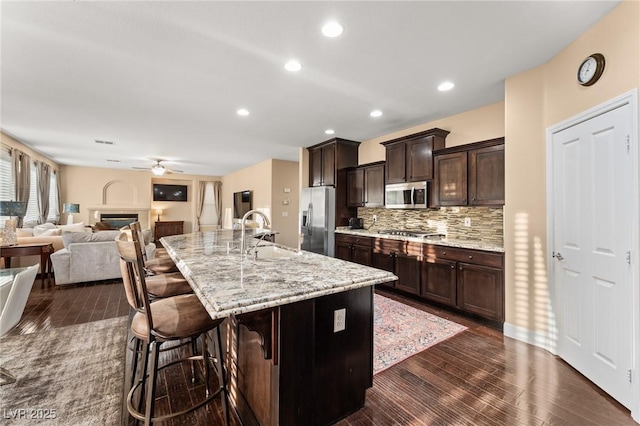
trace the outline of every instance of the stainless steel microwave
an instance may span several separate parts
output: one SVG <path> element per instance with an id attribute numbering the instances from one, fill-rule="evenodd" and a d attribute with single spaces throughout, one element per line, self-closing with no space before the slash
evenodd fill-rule
<path id="1" fill-rule="evenodd" d="M 421 182 L 416 182 L 392 184 L 387 184 L 385 187 L 385 207 L 390 208 L 417 209 L 428 207 L 428 190 L 429 186 L 427 181 L 419 181 Z"/>

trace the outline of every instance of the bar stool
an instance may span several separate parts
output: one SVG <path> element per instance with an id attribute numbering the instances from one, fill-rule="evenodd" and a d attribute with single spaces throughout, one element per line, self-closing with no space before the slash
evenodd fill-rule
<path id="1" fill-rule="evenodd" d="M 146 259 L 146 254 L 143 249 L 142 255 L 143 253 L 144 265 L 145 269 L 153 274 L 161 274 L 166 273 L 179 272 L 177 267 L 170 257 L 163 257 L 151 259 Z M 134 222 L 129 225 L 132 235 L 137 235 L 138 241 L 144 241 L 140 224 L 139 222 Z"/>
<path id="2" fill-rule="evenodd" d="M 147 291 L 152 299 L 164 298 L 184 294 L 188 294 L 193 292 L 192 288 L 180 271 L 163 273 L 157 272 L 152 275 L 147 275 L 146 278 Z M 144 261 L 146 254 L 142 247 L 144 247 L 143 238 L 139 222 L 135 222 L 129 225 L 131 233 L 131 240 L 138 243 L 137 247 L 141 248 L 140 253 Z M 175 263 L 168 257 L 167 266 L 169 261 L 175 268 Z"/>
<path id="3" fill-rule="evenodd" d="M 146 286 L 146 280 L 140 248 L 137 242 L 129 240 L 125 232 L 121 232 L 120 236 L 115 240 L 121 258 L 120 263 L 127 300 L 135 312 L 131 322 L 131 330 L 140 346 L 141 360 L 140 378 L 130 390 L 127 396 L 127 409 L 132 416 L 147 425 L 155 421 L 162 421 L 185 414 L 203 406 L 220 395 L 226 424 L 228 425 L 229 419 L 226 378 L 222 353 L 222 344 L 219 326 L 225 318 L 213 320 L 206 311 L 196 296 L 192 294 L 169 297 L 151 302 Z M 195 361 L 202 361 L 206 392 L 204 399 L 190 407 L 175 413 L 154 417 L 154 407 L 157 375 L 158 371 L 178 363 L 192 361 L 194 376 L 196 372 Z M 202 343 L 202 354 L 175 360 L 158 367 L 160 346 L 167 342 L 200 338 Z M 211 391 L 209 381 L 210 363 L 207 340 L 209 331 L 214 331 L 217 340 L 214 344 L 214 357 L 219 386 L 215 393 Z M 140 406 L 134 407 L 134 394 L 139 388 L 140 395 L 146 398 L 144 415 Z"/>

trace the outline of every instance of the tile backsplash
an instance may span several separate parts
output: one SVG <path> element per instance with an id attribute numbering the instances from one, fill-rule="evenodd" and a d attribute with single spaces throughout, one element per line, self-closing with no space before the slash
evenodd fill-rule
<path id="1" fill-rule="evenodd" d="M 448 239 L 481 241 L 492 244 L 503 245 L 503 206 L 498 207 L 444 207 L 436 209 L 413 210 L 407 209 L 358 208 L 358 217 L 363 219 L 365 228 L 374 231 L 390 229 L 425 230 L 445 234 Z M 471 226 L 464 226 L 465 218 L 470 218 Z M 377 222 L 373 224 L 373 215 L 377 215 Z"/>

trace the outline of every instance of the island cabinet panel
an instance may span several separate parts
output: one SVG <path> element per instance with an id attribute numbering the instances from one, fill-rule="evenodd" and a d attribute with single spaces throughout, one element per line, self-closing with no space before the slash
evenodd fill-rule
<path id="1" fill-rule="evenodd" d="M 434 128 L 426 131 L 406 136 L 382 143 L 385 147 L 386 151 L 386 183 L 397 183 L 429 180 L 433 179 L 433 151 L 445 148 L 445 140 L 449 132 L 438 128 Z"/>
<path id="2" fill-rule="evenodd" d="M 234 322 L 234 334 L 237 338 L 233 341 L 237 362 L 231 370 L 231 401 L 237 409 L 243 425 L 329 425 L 364 406 L 366 389 L 372 386 L 373 374 L 373 287 L 357 289 L 285 305 L 273 309 L 273 316 L 261 316 L 260 311 L 254 314 L 267 323 L 263 326 L 244 326 L 253 314 L 242 314 L 243 320 Z M 336 310 L 345 309 L 345 330 L 334 331 L 334 317 Z M 265 335 L 270 333 L 270 337 L 265 339 Z"/>
<path id="3" fill-rule="evenodd" d="M 339 138 L 335 138 L 307 148 L 309 152 L 309 186 L 337 186 L 337 171 L 349 167 L 357 166 L 358 162 L 358 150 L 359 142 Z"/>

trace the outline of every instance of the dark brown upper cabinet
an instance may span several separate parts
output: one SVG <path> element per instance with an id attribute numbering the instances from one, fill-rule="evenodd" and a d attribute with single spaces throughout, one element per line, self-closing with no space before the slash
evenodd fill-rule
<path id="1" fill-rule="evenodd" d="M 358 161 L 358 147 L 360 142 L 337 138 L 334 138 L 329 140 L 307 148 L 309 152 L 309 186 L 335 186 L 337 181 L 337 171 L 341 169 L 357 165 Z"/>
<path id="2" fill-rule="evenodd" d="M 504 137 L 440 150 L 434 152 L 434 182 L 431 201 L 432 207 L 451 206 L 463 206 L 504 205 Z"/>
<path id="3" fill-rule="evenodd" d="M 349 207 L 384 207 L 385 162 L 376 162 L 359 166 L 348 171 L 347 176 L 347 202 Z"/>
<path id="4" fill-rule="evenodd" d="M 386 152 L 386 183 L 397 183 L 427 180 L 433 179 L 433 150 L 444 149 L 446 137 L 450 132 L 438 128 L 434 128 L 429 130 L 381 143 L 385 146 Z"/>

